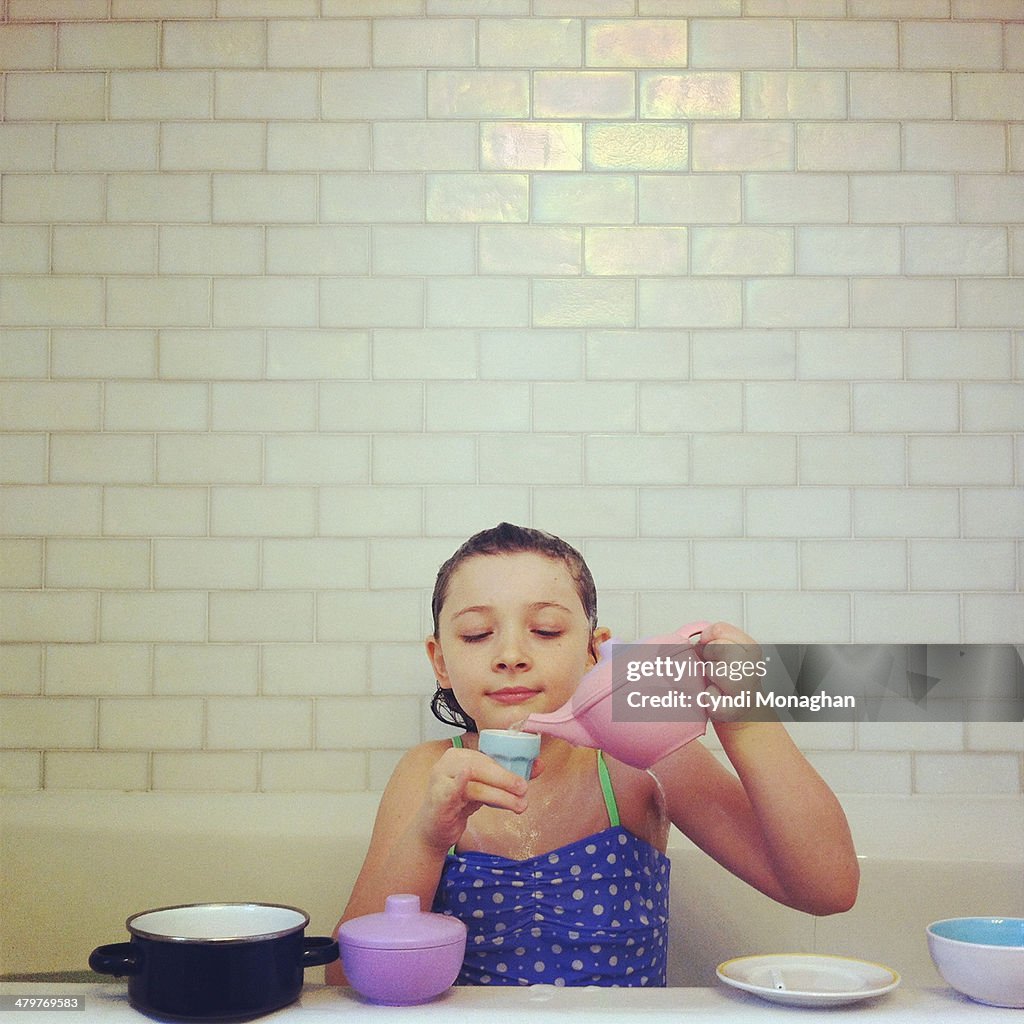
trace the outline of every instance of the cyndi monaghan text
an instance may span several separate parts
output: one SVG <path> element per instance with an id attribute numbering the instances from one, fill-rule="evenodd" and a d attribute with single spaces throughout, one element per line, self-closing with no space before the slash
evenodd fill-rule
<path id="1" fill-rule="evenodd" d="M 778 694 L 756 690 L 745 690 L 736 694 L 725 694 L 712 690 L 703 690 L 695 694 L 682 691 L 673 691 L 658 693 L 646 693 L 631 690 L 626 696 L 626 702 L 629 708 L 668 709 L 675 708 L 686 709 L 696 707 L 716 713 L 724 710 L 770 708 L 777 709 L 801 709 L 815 713 L 824 709 L 841 708 L 852 709 L 857 706 L 854 695 L 834 695 L 823 692 L 815 694 Z"/>

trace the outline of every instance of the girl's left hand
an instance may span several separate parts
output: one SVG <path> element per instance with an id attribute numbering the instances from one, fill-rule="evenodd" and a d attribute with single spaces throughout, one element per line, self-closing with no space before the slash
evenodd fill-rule
<path id="1" fill-rule="evenodd" d="M 749 636 L 730 623 L 716 622 L 704 630 L 696 644 L 697 655 L 704 661 L 714 663 L 719 670 L 710 672 L 712 680 L 705 689 L 714 696 L 733 697 L 758 690 L 763 668 L 760 673 L 757 667 L 763 664 L 761 647 Z M 730 705 L 709 709 L 709 719 L 721 723 L 734 722 L 755 716 L 750 706 L 737 707 Z"/>

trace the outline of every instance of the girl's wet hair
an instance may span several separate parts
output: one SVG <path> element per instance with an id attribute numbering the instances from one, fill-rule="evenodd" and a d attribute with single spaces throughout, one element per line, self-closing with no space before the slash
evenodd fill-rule
<path id="1" fill-rule="evenodd" d="M 478 555 L 503 555 L 519 553 L 536 553 L 562 562 L 574 583 L 592 632 L 597 627 L 597 593 L 592 575 L 581 554 L 567 542 L 547 532 L 503 522 L 497 526 L 477 533 L 464 542 L 439 569 L 435 583 L 432 599 L 433 635 L 438 639 L 441 610 L 446 599 L 452 576 L 463 562 Z M 459 705 L 452 690 L 443 688 L 439 684 L 431 700 L 431 711 L 440 722 L 473 732 L 478 731 L 475 722 Z"/>

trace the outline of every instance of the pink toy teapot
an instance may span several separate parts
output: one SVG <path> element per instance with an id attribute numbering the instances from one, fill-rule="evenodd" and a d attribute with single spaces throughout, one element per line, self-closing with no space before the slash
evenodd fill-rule
<path id="1" fill-rule="evenodd" d="M 630 679 L 624 671 L 619 658 L 613 656 L 613 647 L 622 643 L 613 638 L 600 645 L 599 660 L 583 677 L 573 697 L 555 712 L 531 714 L 520 727 L 524 731 L 549 734 L 579 746 L 599 748 L 620 761 L 645 769 L 704 733 L 707 727 L 707 714 L 697 706 L 694 697 L 708 685 L 696 665 L 699 659 L 694 646 L 709 623 L 699 621 L 682 627 L 670 634 L 653 637 L 627 645 L 632 648 L 657 647 L 657 653 L 678 665 L 688 662 L 694 666 L 693 673 L 683 673 L 676 689 L 689 695 L 688 711 L 676 716 L 658 714 L 655 720 L 627 720 L 620 712 L 620 698 L 624 697 L 626 688 L 636 690 L 643 685 L 643 679 Z"/>

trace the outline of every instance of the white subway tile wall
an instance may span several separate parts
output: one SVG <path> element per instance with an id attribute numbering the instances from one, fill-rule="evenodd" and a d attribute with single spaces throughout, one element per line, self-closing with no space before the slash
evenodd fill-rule
<path id="1" fill-rule="evenodd" d="M 401 748 L 443 733 L 425 710 L 433 682 L 421 650 L 435 568 L 467 534 L 504 519 L 538 525 L 580 544 L 598 577 L 603 618 L 621 637 L 647 635 L 695 618 L 729 618 L 766 641 L 1004 643 L 1024 641 L 1024 125 L 1024 2 L 968 0 L 0 0 L 0 746 L 0 785 L 13 790 L 325 791 L 380 789 Z M 923 723 L 793 726 L 794 735 L 841 793 L 1019 793 L 1024 739 L 1020 724 Z"/>

